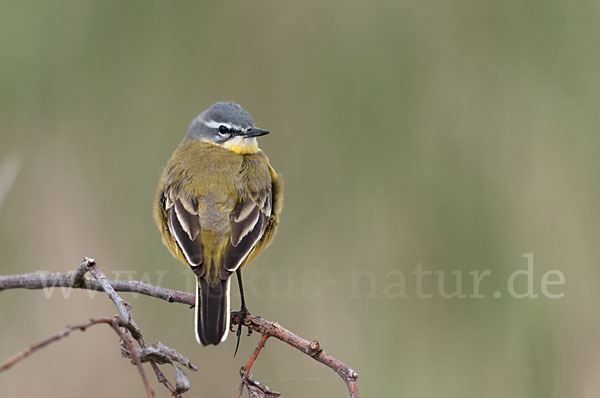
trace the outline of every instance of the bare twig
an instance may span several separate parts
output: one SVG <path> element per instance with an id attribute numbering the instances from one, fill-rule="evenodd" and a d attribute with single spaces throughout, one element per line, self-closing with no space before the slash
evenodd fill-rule
<path id="1" fill-rule="evenodd" d="M 255 380 L 249 375 L 245 375 L 243 366 L 240 370 L 240 377 L 241 375 L 243 385 L 245 385 L 248 391 L 249 398 L 277 398 L 281 397 L 281 393 L 278 392 L 271 389 L 267 386 L 260 383 Z"/>
<path id="2" fill-rule="evenodd" d="M 145 360 L 149 362 L 159 382 L 163 384 L 171 393 L 173 397 L 180 397 L 180 389 L 174 388 L 158 367 L 158 363 L 169 363 L 173 364 L 172 358 L 177 358 L 176 360 L 184 364 L 191 370 L 198 370 L 195 366 L 191 364 L 187 358 L 170 348 L 159 342 L 153 346 L 152 352 L 155 358 L 150 358 L 144 350 L 149 350 L 145 343 L 140 330 L 135 323 L 131 314 L 131 306 L 122 299 L 116 292 L 112 284 L 113 281 L 108 280 L 97 266 L 95 260 L 90 258 L 85 257 L 73 276 L 73 280 L 74 284 L 82 281 L 85 274 L 82 270 L 84 266 L 92 275 L 100 286 L 106 293 L 116 306 L 122 318 L 127 320 L 127 324 L 132 335 L 136 340 L 141 348 L 141 353 L 146 353 Z M 128 348 L 131 357 L 137 365 L 139 364 L 138 369 L 142 369 L 138 353 L 135 352 L 131 343 L 127 338 L 126 345 L 128 340 L 129 341 Z M 144 373 L 143 378 L 147 391 L 149 387 Z M 156 357 L 160 357 L 160 361 L 156 361 Z M 151 284 L 147 286 L 154 288 Z M 141 285 L 147 285 L 140 282 Z M 164 348 L 165 351 L 161 353 Z"/>
<path id="3" fill-rule="evenodd" d="M 130 340 L 120 328 L 123 327 L 130 330 L 130 326 L 125 323 L 122 319 L 118 317 L 112 318 L 103 318 L 91 319 L 85 323 L 74 325 L 68 325 L 64 330 L 49 337 L 36 344 L 32 345 L 25 350 L 16 354 L 0 365 L 0 372 L 7 370 L 18 362 L 41 349 L 70 335 L 72 331 L 79 330 L 83 332 L 90 327 L 99 324 L 106 324 L 110 326 L 127 346 L 128 350 L 133 352 L 132 359 L 137 366 L 149 397 L 153 397 L 154 395 L 144 371 L 141 365 L 141 361 L 134 348 Z"/>
<path id="4" fill-rule="evenodd" d="M 95 260 L 91 258 L 84 257 L 83 262 L 87 265 L 88 270 L 101 286 L 105 292 L 113 302 L 117 308 L 122 319 L 130 325 L 135 330 L 131 333 L 136 340 L 141 337 L 141 333 L 131 315 L 131 306 L 122 299 L 116 292 L 108 280 L 97 266 Z M 75 283 L 78 279 L 78 269 L 73 278 Z"/>
<path id="5" fill-rule="evenodd" d="M 121 329 L 117 322 L 113 321 L 110 325 L 114 330 L 120 337 L 122 342 L 126 345 L 131 357 L 139 372 L 144 384 L 148 398 L 152 398 L 155 396 L 153 391 L 147 378 L 140 359 L 131 341 Z"/>
<path id="6" fill-rule="evenodd" d="M 242 394 L 244 385 L 246 385 L 251 368 L 254 362 L 257 358 L 260 352 L 264 346 L 269 336 L 265 334 L 261 336 L 261 338 L 258 344 L 246 365 L 241 369 L 243 370 L 242 377 L 242 381 L 239 387 L 237 397 L 240 398 Z"/>
<path id="7" fill-rule="evenodd" d="M 72 276 L 72 283 L 73 287 L 79 288 L 83 287 L 86 281 L 85 279 L 85 275 L 88 271 L 88 267 L 91 259 L 84 257 L 78 268 L 72 273 L 68 273 Z"/>
<path id="8" fill-rule="evenodd" d="M 191 363 L 189 359 L 175 350 L 166 346 L 159 341 L 151 346 L 142 348 L 137 350 L 139 356 L 142 362 L 154 362 L 158 364 L 162 364 L 178 362 L 189 369 L 194 371 L 198 369 L 196 366 Z"/>
<path id="9" fill-rule="evenodd" d="M 360 398 L 357 383 L 358 374 L 352 369 L 323 350 L 317 340 L 310 342 L 286 329 L 277 323 L 266 320 L 258 316 L 247 315 L 242 319 L 241 313 L 232 313 L 232 324 L 242 324 L 253 330 L 267 336 L 274 337 L 288 344 L 332 369 L 343 379 L 348 388 L 351 398 Z"/>
<path id="10" fill-rule="evenodd" d="M 118 296 L 117 292 L 128 292 L 137 293 L 171 302 L 175 302 L 193 306 L 195 302 L 195 297 L 188 293 L 159 287 L 136 281 L 109 280 L 104 277 L 94 263 L 90 268 L 99 271 L 91 274 L 97 279 L 87 279 L 82 268 L 85 264 L 86 269 L 90 269 L 88 262 L 92 259 L 85 259 L 81 266 L 75 271 L 67 273 L 38 273 L 4 276 L 0 276 L 0 291 L 13 288 L 42 289 L 50 287 L 68 287 L 102 291 Z M 244 317 L 239 313 L 231 313 L 231 324 L 242 324 L 268 337 L 273 337 L 295 348 L 332 369 L 343 379 L 347 386 L 351 398 L 360 398 L 357 383 L 358 376 L 355 371 L 323 350 L 317 341 L 309 341 L 284 328 L 276 322 L 272 322 L 256 316 L 248 315 Z M 179 392 L 168 381 L 157 365 L 164 357 L 150 359 L 146 346 L 140 332 L 139 339 L 135 337 L 139 330 L 133 322 L 130 331 L 140 346 L 139 356 L 149 361 L 159 381 L 175 396 L 179 396 Z M 122 300 L 113 300 L 121 315 L 132 321 L 129 306 Z M 175 362 L 184 363 L 170 357 L 171 363 Z M 247 378 L 252 381 L 248 373 Z"/>
<path id="11" fill-rule="evenodd" d="M 66 287 L 100 291 L 104 291 L 101 285 L 94 279 L 86 279 L 82 277 L 79 279 L 81 284 L 75 284 L 74 280 L 81 267 L 76 271 L 65 273 L 35 273 L 11 275 L 0 276 L 0 291 L 11 289 L 45 289 L 55 287 Z M 116 292 L 125 292 L 136 293 L 164 300 L 168 302 L 185 304 L 193 306 L 195 302 L 195 297 L 188 293 L 160 287 L 138 281 L 112 280 L 106 280 Z"/>
<path id="12" fill-rule="evenodd" d="M 63 285 L 69 287 L 104 291 L 114 303 L 120 313 L 120 317 L 110 318 L 103 318 L 89 322 L 85 324 L 68 327 L 62 332 L 49 338 L 10 358 L 0 370 L 8 369 L 13 364 L 51 343 L 68 335 L 71 330 L 85 330 L 85 328 L 98 323 L 108 323 L 121 338 L 123 354 L 132 360 L 133 364 L 137 367 L 149 397 L 154 395 L 142 366 L 142 362 L 149 362 L 159 382 L 163 384 L 174 397 L 180 397 L 180 391 L 170 383 L 159 368 L 158 364 L 169 363 L 173 365 L 177 362 L 192 370 L 198 370 L 185 356 L 159 342 L 150 347 L 146 346 L 140 330 L 133 319 L 130 305 L 119 296 L 112 285 L 113 281 L 108 280 L 96 265 L 95 260 L 85 257 L 75 271 L 64 274 L 33 274 L 6 276 L 0 276 L 0 291 L 5 289 L 22 287 L 27 288 L 44 288 Z M 144 292 L 157 291 L 157 287 L 137 282 L 132 285 Z M 140 346 L 140 350 L 136 349 L 124 330 L 130 333 Z M 159 296 L 169 301 L 170 292 L 158 292 Z M 187 378 L 181 370 L 177 369 L 176 373 L 179 378 Z M 85 279 L 86 272 L 90 272 L 95 279 Z"/>
<path id="13" fill-rule="evenodd" d="M 180 391 L 176 388 L 172 386 L 172 385 L 169 381 L 165 376 L 158 366 L 154 361 L 151 361 L 150 364 L 157 378 L 157 380 L 167 388 L 174 398 L 179 398 L 181 393 L 185 391 Z"/>
<path id="14" fill-rule="evenodd" d="M 113 322 L 114 318 L 101 318 L 97 319 L 94 319 L 82 324 L 67 326 L 64 330 L 49 337 L 37 343 L 30 346 L 26 349 L 16 354 L 0 365 L 0 372 L 7 370 L 15 364 L 25 358 L 43 348 L 70 335 L 71 332 L 75 330 L 85 331 L 87 328 L 100 323 L 109 324 L 109 325 Z"/>
<path id="15" fill-rule="evenodd" d="M 248 376 L 250 372 L 252 366 L 254 362 L 257 358 L 265 344 L 269 336 L 265 334 L 261 336 L 261 339 L 258 344 L 250 358 L 248 362 L 244 367 L 244 376 Z"/>

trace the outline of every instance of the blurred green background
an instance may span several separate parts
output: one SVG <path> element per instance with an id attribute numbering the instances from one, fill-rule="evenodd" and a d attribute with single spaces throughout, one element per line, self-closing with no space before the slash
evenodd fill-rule
<path id="1" fill-rule="evenodd" d="M 280 231 L 272 247 L 245 271 L 249 309 L 321 344 L 357 371 L 363 397 L 598 397 L 600 361 L 598 302 L 599 219 L 594 207 L 599 201 L 600 6 L 598 2 L 524 1 L 250 1 L 236 2 L 10 1 L 0 0 L 0 184 L 7 192 L 0 206 L 0 273 L 74 270 L 83 256 L 95 257 L 108 277 L 130 277 L 192 292 L 190 274 L 166 252 L 151 218 L 152 196 L 159 174 L 193 118 L 216 100 L 236 100 L 252 114 L 259 126 L 273 131 L 260 144 L 287 183 Z M 144 392 L 135 369 L 121 358 L 114 333 L 98 326 L 45 349 L 0 376 L 0 397 L 56 396 L 142 396 Z M 187 354 L 201 369 L 191 377 L 190 397 L 233 397 L 239 382 L 238 372 L 258 341 L 257 333 L 243 340 L 237 358 L 233 358 L 234 338 L 217 347 L 201 348 L 193 338 L 193 312 L 187 307 L 125 294 L 149 343 L 158 340 Z M 116 313 L 108 299 L 78 291 L 65 300 L 59 289 L 47 299 L 42 291 L 0 292 L 0 360 L 70 324 Z M 257 378 L 288 397 L 344 397 L 346 388 L 335 373 L 277 341 L 269 341 L 252 371 Z M 414 271 L 420 263 L 424 270 L 445 271 L 446 291 L 454 291 L 454 272 L 462 271 L 464 293 L 473 293 L 470 271 L 491 270 L 480 286 L 485 298 L 443 299 L 435 276 L 426 276 L 423 289 L 434 297 L 417 299 Z M 534 253 L 534 286 L 538 299 L 515 299 L 507 294 L 508 275 L 527 266 L 524 253 Z M 549 288 L 565 297 L 553 300 L 540 294 L 540 279 L 549 269 L 563 272 L 566 284 Z M 406 297 L 398 297 L 399 271 L 405 276 Z M 524 277 L 518 277 L 517 291 L 526 290 Z M 158 397 L 167 392 L 153 381 Z"/>

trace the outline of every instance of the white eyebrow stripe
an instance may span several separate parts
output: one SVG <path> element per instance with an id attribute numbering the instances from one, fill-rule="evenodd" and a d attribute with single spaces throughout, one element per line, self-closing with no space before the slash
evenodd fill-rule
<path id="1" fill-rule="evenodd" d="M 222 125 L 227 126 L 225 127 L 230 128 L 232 127 L 231 124 L 227 123 L 222 123 L 215 121 L 211 120 L 209 121 L 204 121 L 204 124 L 208 127 L 213 128 L 217 128 Z"/>
<path id="2" fill-rule="evenodd" d="M 203 121 L 203 122 L 207 127 L 212 128 L 218 128 L 222 125 L 228 128 L 228 129 L 232 129 L 240 131 L 244 131 L 245 129 L 241 126 L 223 122 L 219 122 L 212 120 L 208 121 Z"/>

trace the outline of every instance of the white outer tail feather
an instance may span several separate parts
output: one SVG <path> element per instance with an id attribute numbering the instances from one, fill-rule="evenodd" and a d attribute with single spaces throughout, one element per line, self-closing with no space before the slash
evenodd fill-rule
<path id="1" fill-rule="evenodd" d="M 227 280 L 226 296 L 227 304 L 227 308 L 225 316 L 226 316 L 226 321 L 225 332 L 220 342 L 222 342 L 221 343 L 226 341 L 229 333 L 230 325 L 230 286 L 231 278 L 230 276 Z"/>
<path id="2" fill-rule="evenodd" d="M 227 302 L 226 321 L 225 333 L 224 334 L 220 341 L 221 343 L 226 341 L 229 333 L 230 323 L 230 286 L 231 278 L 227 278 L 226 298 Z M 198 344 L 202 344 L 198 333 L 199 307 L 199 282 L 197 277 L 196 279 L 196 284 L 195 307 L 194 332 L 195 338 Z"/>

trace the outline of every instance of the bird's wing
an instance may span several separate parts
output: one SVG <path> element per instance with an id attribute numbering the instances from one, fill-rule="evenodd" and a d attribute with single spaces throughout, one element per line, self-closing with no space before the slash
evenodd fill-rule
<path id="1" fill-rule="evenodd" d="M 188 198 L 184 195 L 176 195 L 172 189 L 166 189 L 164 195 L 164 204 L 167 215 L 167 223 L 169 231 L 183 255 L 189 264 L 194 267 L 200 266 L 203 262 L 202 247 L 200 237 L 200 225 L 198 211 L 198 204 L 196 200 Z"/>
<path id="2" fill-rule="evenodd" d="M 232 214 L 231 235 L 229 245 L 226 252 L 223 267 L 227 272 L 233 272 L 237 270 L 260 240 L 265 230 L 266 223 L 272 212 L 272 190 L 270 186 L 268 188 L 249 196 L 244 200 L 240 201 L 236 204 Z"/>

